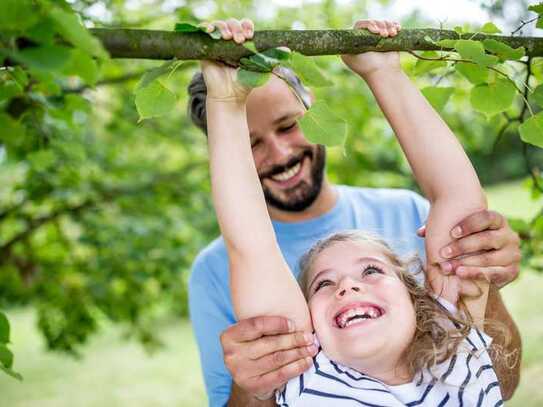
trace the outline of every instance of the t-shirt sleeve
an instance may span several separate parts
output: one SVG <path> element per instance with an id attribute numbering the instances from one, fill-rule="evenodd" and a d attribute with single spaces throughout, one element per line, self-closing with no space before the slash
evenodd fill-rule
<path id="1" fill-rule="evenodd" d="M 212 279 L 209 262 L 204 256 L 198 256 L 193 265 L 191 277 L 189 281 L 189 301 L 190 317 L 198 346 L 207 394 L 209 401 L 209 406 L 214 407 L 225 406 L 229 399 L 231 390 L 232 380 L 230 375 L 224 364 L 222 348 L 220 342 L 220 335 L 232 322 L 225 313 L 226 305 L 222 304 L 218 295 L 220 291 Z"/>

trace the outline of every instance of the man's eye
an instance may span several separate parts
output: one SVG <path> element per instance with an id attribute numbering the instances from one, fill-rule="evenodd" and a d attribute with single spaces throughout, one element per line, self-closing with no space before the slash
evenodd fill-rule
<path id="1" fill-rule="evenodd" d="M 315 289 L 314 292 L 316 292 L 322 288 L 328 286 L 332 284 L 333 283 L 329 280 L 323 280 L 318 283 L 317 284 Z"/>
<path id="2" fill-rule="evenodd" d="M 288 126 L 280 128 L 279 131 L 282 132 L 286 132 L 296 127 L 297 123 L 298 122 L 294 122 L 294 123 Z"/>
<path id="3" fill-rule="evenodd" d="M 370 265 L 368 265 L 363 269 L 362 274 L 363 277 L 368 275 L 377 274 L 384 274 L 383 270 L 376 266 Z"/>
<path id="4" fill-rule="evenodd" d="M 261 142 L 261 141 L 257 139 L 257 140 L 252 141 L 251 146 L 251 148 L 254 148 L 258 146 Z"/>

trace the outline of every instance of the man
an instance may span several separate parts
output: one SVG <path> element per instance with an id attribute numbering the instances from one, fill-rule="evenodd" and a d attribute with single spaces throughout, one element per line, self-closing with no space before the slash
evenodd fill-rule
<path id="1" fill-rule="evenodd" d="M 297 260 L 315 241 L 335 231 L 357 228 L 378 233 L 401 253 L 416 251 L 424 255 L 423 239 L 416 239 L 416 230 L 423 225 L 428 213 L 428 202 L 411 191 L 358 188 L 331 185 L 325 177 L 325 149 L 306 140 L 296 121 L 306 111 L 299 99 L 308 104 L 309 94 L 290 72 L 280 72 L 295 90 L 296 96 L 284 82 L 274 77 L 265 86 L 253 90 L 247 99 L 246 108 L 253 155 L 280 247 L 292 270 L 298 271 Z M 298 376 L 308 368 L 308 358 L 316 353 L 310 338 L 296 331 L 296 327 L 281 317 L 262 317 L 236 322 L 230 298 L 228 260 L 224 243 L 220 237 L 202 251 L 195 260 L 189 286 L 191 317 L 199 346 L 210 405 L 252 406 L 275 405 L 273 400 L 262 400 L 254 395 L 270 394 L 291 378 Z M 471 215 L 451 231 L 452 242 L 440 252 L 447 260 L 441 266 L 445 273 L 453 272 L 463 278 L 475 278 L 484 273 L 495 284 L 503 285 L 516 277 L 520 255 L 517 236 L 513 233 L 502 216 L 489 210 Z M 392 83 L 400 73 L 397 53 L 368 53 L 342 57 L 349 68 L 363 78 L 381 102 L 381 108 L 387 112 L 386 95 L 393 95 Z M 253 36 L 253 24 L 248 20 L 215 21 L 209 28 L 218 27 L 224 39 L 233 39 L 239 44 Z M 198 74 L 189 87 L 191 117 L 205 132 L 205 84 Z M 486 317 L 507 322 L 515 339 L 509 349 L 521 349 L 518 333 L 496 290 L 492 288 Z M 505 399 L 510 397 L 518 381 L 518 364 L 515 370 L 496 366 Z M 383 36 L 395 36 L 400 27 L 394 24 L 369 20 L 358 22 L 355 27 L 368 29 Z"/>

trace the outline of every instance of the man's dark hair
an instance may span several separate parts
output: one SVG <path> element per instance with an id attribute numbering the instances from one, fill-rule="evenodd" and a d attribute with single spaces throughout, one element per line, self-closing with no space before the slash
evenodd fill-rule
<path id="1" fill-rule="evenodd" d="M 193 123 L 207 135 L 206 104 L 207 88 L 201 71 L 197 71 L 194 75 L 188 87 L 189 100 L 187 108 L 187 113 Z M 295 93 L 298 98 L 304 105 L 307 110 L 311 103 L 311 97 L 307 88 L 305 88 L 301 81 L 291 69 L 280 66 L 274 69 L 274 73 L 286 82 Z"/>

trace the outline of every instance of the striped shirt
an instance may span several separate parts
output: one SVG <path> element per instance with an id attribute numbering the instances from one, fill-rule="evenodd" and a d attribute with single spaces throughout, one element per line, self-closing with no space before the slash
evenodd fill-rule
<path id="1" fill-rule="evenodd" d="M 325 407 L 368 406 L 372 407 L 419 406 L 502 406 L 503 402 L 497 378 L 487 351 L 491 341 L 490 337 L 478 330 L 472 329 L 468 336 L 460 345 L 455 355 L 432 368 L 432 374 L 428 371 L 418 373 L 413 381 L 405 384 L 391 386 L 348 367 L 343 366 L 328 359 L 321 350 L 314 358 L 314 365 L 302 375 L 289 381 L 282 390 L 276 392 L 276 401 L 278 405 L 286 407 Z"/>

